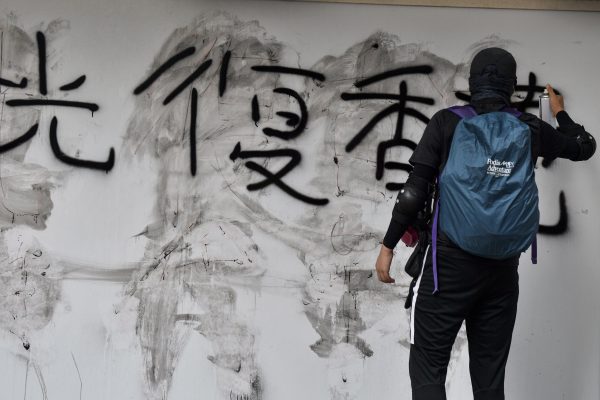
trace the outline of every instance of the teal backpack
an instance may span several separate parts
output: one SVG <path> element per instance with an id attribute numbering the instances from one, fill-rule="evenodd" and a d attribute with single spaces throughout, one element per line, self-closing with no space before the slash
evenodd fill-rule
<path id="1" fill-rule="evenodd" d="M 532 245 L 532 262 L 537 263 L 536 233 L 539 225 L 538 192 L 534 172 L 534 160 L 531 153 L 531 132 L 529 126 L 518 118 L 522 113 L 512 108 L 478 115 L 471 106 L 457 106 L 448 109 L 461 118 L 455 129 L 447 161 L 438 179 L 439 195 L 433 216 L 432 239 L 434 278 L 434 293 L 438 292 L 436 241 L 439 229 L 455 244 L 465 251 L 474 255 L 492 259 L 504 259 L 518 255 Z"/>

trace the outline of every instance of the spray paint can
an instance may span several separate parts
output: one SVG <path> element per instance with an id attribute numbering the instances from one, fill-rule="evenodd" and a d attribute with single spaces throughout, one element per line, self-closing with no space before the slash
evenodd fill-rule
<path id="1" fill-rule="evenodd" d="M 556 128 L 556 121 L 552 114 L 552 111 L 550 105 L 550 99 L 549 94 L 546 88 L 543 93 L 539 98 L 539 118 L 551 125 L 552 127 Z"/>

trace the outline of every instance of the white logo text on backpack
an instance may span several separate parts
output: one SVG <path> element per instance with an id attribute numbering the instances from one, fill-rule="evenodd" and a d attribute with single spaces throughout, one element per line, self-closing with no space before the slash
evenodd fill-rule
<path id="1" fill-rule="evenodd" d="M 497 177 L 503 176 L 506 177 L 511 175 L 515 163 L 511 161 L 502 161 L 495 159 L 487 158 L 487 174 Z"/>

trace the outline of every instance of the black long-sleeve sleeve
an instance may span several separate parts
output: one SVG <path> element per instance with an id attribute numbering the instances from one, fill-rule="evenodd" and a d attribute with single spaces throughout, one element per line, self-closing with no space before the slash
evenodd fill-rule
<path id="1" fill-rule="evenodd" d="M 406 213 L 399 210 L 395 209 L 393 213 L 387 230 L 383 240 L 383 245 L 391 249 L 395 247 L 410 224 L 413 223 L 417 216 L 417 213 Z M 405 185 L 413 186 L 418 189 L 418 192 L 423 193 L 425 197 L 429 192 L 429 185 L 434 183 L 436 173 L 436 169 L 426 165 L 420 164 L 415 164 L 413 169 L 410 173 Z M 428 199 L 424 197 L 418 200 L 424 202 Z"/>
<path id="2" fill-rule="evenodd" d="M 541 126 L 540 155 L 547 159 L 564 158 L 574 161 L 580 161 L 589 159 L 595 153 L 596 143 L 592 135 L 586 131 L 584 127 L 574 122 L 566 111 L 560 111 L 556 116 L 558 126 L 557 130 L 542 120 Z"/>
<path id="3" fill-rule="evenodd" d="M 383 240 L 383 245 L 391 249 L 395 247 L 402 237 L 407 228 L 408 228 L 409 224 L 405 223 L 400 223 L 392 218 L 390 222 Z"/>

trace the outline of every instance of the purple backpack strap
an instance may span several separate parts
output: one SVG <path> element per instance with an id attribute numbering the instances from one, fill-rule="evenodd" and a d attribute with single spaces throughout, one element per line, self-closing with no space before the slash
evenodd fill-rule
<path id="1" fill-rule="evenodd" d="M 522 112 L 521 112 L 516 109 L 512 107 L 505 107 L 502 111 L 506 112 L 518 118 L 522 115 Z"/>
<path id="2" fill-rule="evenodd" d="M 536 235 L 533 240 L 532 244 L 531 245 L 531 258 L 532 264 L 537 264 L 537 235 Z"/>
<path id="3" fill-rule="evenodd" d="M 433 270 L 434 288 L 433 295 L 437 294 L 439 291 L 438 280 L 437 257 L 437 246 L 438 226 L 439 204 L 439 196 L 436 205 L 434 215 L 432 230 L 432 252 L 433 250 L 432 256 Z"/>
<path id="4" fill-rule="evenodd" d="M 473 117 L 478 115 L 474 108 L 469 105 L 462 106 L 452 106 L 447 109 L 462 118 L 466 118 Z M 512 107 L 505 107 L 500 111 L 506 112 L 518 118 L 519 118 L 523 113 Z"/>
<path id="5" fill-rule="evenodd" d="M 473 107 L 469 105 L 464 105 L 466 106 L 454 106 L 447 109 L 460 117 L 460 118 L 464 118 L 473 117 L 477 115 L 477 113 Z"/>

